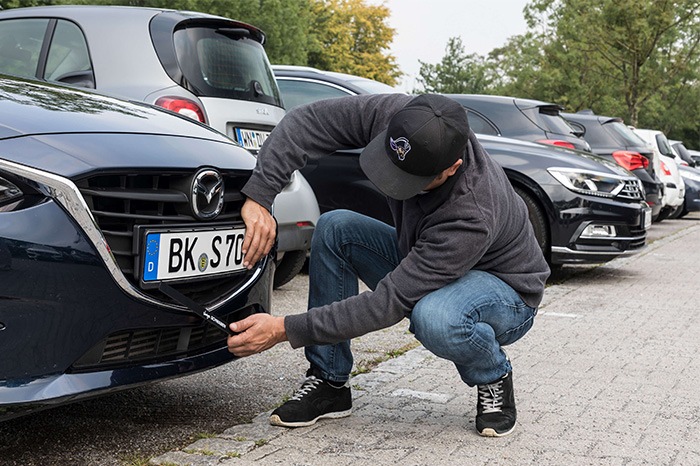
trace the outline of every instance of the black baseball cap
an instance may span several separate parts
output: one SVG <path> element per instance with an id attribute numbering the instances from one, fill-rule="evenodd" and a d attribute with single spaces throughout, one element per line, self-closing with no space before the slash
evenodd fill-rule
<path id="1" fill-rule="evenodd" d="M 414 98 L 393 116 L 389 123 L 388 128 L 373 139 L 360 154 L 360 166 L 366 175 L 385 195 L 398 200 L 405 200 L 418 194 L 443 171 L 451 166 L 462 157 L 468 140 L 469 128 L 465 109 L 455 101 L 442 95 L 424 94 Z"/>

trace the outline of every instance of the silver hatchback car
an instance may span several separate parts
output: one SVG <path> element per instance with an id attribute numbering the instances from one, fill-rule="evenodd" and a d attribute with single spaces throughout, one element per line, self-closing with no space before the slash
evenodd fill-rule
<path id="1" fill-rule="evenodd" d="M 55 6 L 11 9 L 0 12 L 0 72 L 87 88 L 112 96 L 154 104 L 184 115 L 217 129 L 255 154 L 284 113 L 279 91 L 263 47 L 266 36 L 256 27 L 226 18 L 200 13 L 148 8 L 105 6 Z M 319 213 L 318 205 L 312 188 L 298 171 L 275 201 L 275 214 L 279 229 L 278 260 L 274 286 L 280 286 L 293 278 L 303 266 Z M 207 154 L 201 154 L 202 165 L 207 165 Z"/>

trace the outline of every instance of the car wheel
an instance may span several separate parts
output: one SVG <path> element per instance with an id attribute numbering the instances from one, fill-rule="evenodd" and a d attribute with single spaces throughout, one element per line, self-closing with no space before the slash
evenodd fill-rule
<path id="1" fill-rule="evenodd" d="M 527 207 L 530 221 L 533 227 L 534 232 L 539 245 L 548 263 L 550 262 L 551 252 L 549 234 L 549 226 L 543 210 L 531 195 L 521 188 L 514 187 L 515 192 L 523 199 Z"/>
<path id="2" fill-rule="evenodd" d="M 679 206 L 673 211 L 669 214 L 667 218 L 670 219 L 676 219 L 680 217 L 684 209 L 684 204 L 682 204 Z"/>
<path id="3" fill-rule="evenodd" d="M 280 287 L 292 280 L 302 269 L 306 260 L 307 251 L 303 250 L 297 251 L 286 251 L 281 260 L 277 265 L 273 282 L 273 286 L 275 289 Z"/>

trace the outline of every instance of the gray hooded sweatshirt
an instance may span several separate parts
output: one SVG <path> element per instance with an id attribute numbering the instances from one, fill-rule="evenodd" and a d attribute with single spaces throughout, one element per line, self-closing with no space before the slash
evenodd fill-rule
<path id="1" fill-rule="evenodd" d="M 285 317 L 285 331 L 292 347 L 337 343 L 395 324 L 408 315 L 421 298 L 457 280 L 473 269 L 491 273 L 512 287 L 530 307 L 537 307 L 541 301 L 549 269 L 533 232 L 525 204 L 512 188 L 502 168 L 486 153 L 471 130 L 462 165 L 457 173 L 436 189 L 404 201 L 387 199 L 397 230 L 399 245 L 403 258 L 399 265 L 379 282 L 376 289 L 328 305 L 310 309 L 305 313 Z M 272 132 L 259 153 L 257 164 L 250 179 L 242 190 L 245 195 L 269 209 L 275 197 L 288 182 L 293 171 L 304 167 L 307 158 L 320 158 L 341 149 L 362 148 L 387 127 L 391 117 L 411 100 L 412 96 L 401 94 L 355 96 L 321 101 L 292 109 Z"/>

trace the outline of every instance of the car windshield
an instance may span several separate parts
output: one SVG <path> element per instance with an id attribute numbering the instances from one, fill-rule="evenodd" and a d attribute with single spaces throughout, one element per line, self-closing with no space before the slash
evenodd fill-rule
<path id="1" fill-rule="evenodd" d="M 174 32 L 174 40 L 178 62 L 189 87 L 198 95 L 206 97 L 220 97 L 259 102 L 282 106 L 278 88 L 262 45 L 249 37 L 245 29 L 221 29 L 197 26 L 179 29 Z"/>

